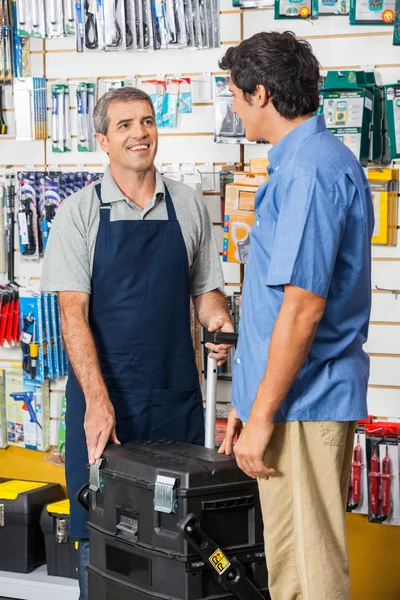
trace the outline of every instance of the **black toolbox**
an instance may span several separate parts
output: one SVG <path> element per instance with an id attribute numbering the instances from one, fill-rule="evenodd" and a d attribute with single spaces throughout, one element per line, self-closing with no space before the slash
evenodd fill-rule
<path id="1" fill-rule="evenodd" d="M 20 480 L 3 480 L 0 484 L 0 570 L 24 573 L 29 573 L 38 566 L 46 562 L 44 538 L 40 525 L 40 517 L 43 507 L 49 503 L 64 498 L 65 494 L 60 484 L 36 482 Z"/>
<path id="2" fill-rule="evenodd" d="M 77 579 L 76 546 L 77 542 L 68 536 L 68 530 L 70 515 L 70 504 L 68 498 L 54 503 L 49 504 L 43 509 L 40 522 L 42 531 L 45 539 L 45 545 L 47 568 L 48 575 L 64 577 Z"/>
<path id="3" fill-rule="evenodd" d="M 179 524 L 189 515 L 198 520 L 204 533 L 215 542 L 221 555 L 240 561 L 247 577 L 260 592 L 259 598 L 268 598 L 266 565 L 263 544 L 263 529 L 257 482 L 247 477 L 238 467 L 234 458 L 220 455 L 214 450 L 188 444 L 161 440 L 157 442 L 131 442 L 122 446 L 112 445 L 107 447 L 99 464 L 90 470 L 89 523 L 90 538 L 89 600 L 129 598 L 135 599 L 166 598 L 171 600 L 230 599 L 236 596 L 222 586 L 208 560 L 201 557 L 183 534 Z M 120 589 L 119 596 L 114 590 L 104 597 L 101 586 Z"/>

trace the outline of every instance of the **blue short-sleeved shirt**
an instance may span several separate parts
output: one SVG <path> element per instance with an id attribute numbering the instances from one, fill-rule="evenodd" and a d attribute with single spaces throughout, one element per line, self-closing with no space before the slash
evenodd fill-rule
<path id="1" fill-rule="evenodd" d="M 239 338 L 233 369 L 233 404 L 242 420 L 247 421 L 260 383 L 266 371 L 270 342 L 275 322 L 281 308 L 285 285 L 292 284 L 326 298 L 326 309 L 305 363 L 277 414 L 275 422 L 319 420 L 352 421 L 367 417 L 366 395 L 369 372 L 369 359 L 362 348 L 367 338 L 371 301 L 371 239 L 374 221 L 371 196 L 363 169 L 350 150 L 326 129 L 324 116 L 308 119 L 283 138 L 269 153 L 269 179 L 257 192 L 255 203 L 256 216 L 251 235 L 251 242 L 244 280 Z"/>

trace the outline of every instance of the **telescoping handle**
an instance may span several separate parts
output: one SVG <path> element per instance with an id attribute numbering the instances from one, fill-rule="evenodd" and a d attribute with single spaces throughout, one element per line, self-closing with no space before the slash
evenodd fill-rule
<path id="1" fill-rule="evenodd" d="M 206 400 L 206 413 L 205 436 L 205 447 L 211 449 L 215 449 L 216 404 L 217 382 L 217 361 L 209 356 L 208 355 L 207 366 L 207 377 Z M 229 332 L 207 332 L 205 338 L 206 343 L 221 344 L 226 344 L 236 346 L 238 338 L 238 334 Z"/>

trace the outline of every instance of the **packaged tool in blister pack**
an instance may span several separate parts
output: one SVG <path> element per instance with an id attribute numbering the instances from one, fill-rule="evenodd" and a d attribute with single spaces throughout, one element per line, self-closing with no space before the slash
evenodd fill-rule
<path id="1" fill-rule="evenodd" d="M 12 0 L 17 3 L 16 18 L 16 26 L 20 35 L 38 38 L 53 38 L 73 34 L 75 30 L 74 0 Z"/>
<path id="2" fill-rule="evenodd" d="M 93 123 L 93 112 L 95 104 L 95 86 L 94 82 L 78 82 L 76 89 L 76 101 L 78 125 L 78 152 L 91 152 L 95 151 L 96 145 L 95 135 Z"/>
<path id="3" fill-rule="evenodd" d="M 163 127 L 164 93 L 165 95 L 165 80 L 164 76 L 160 76 L 154 79 L 141 79 L 141 87 L 147 92 L 151 99 L 154 107 L 155 114 L 157 127 Z"/>
<path id="4" fill-rule="evenodd" d="M 215 120 L 214 127 L 214 141 L 217 143 L 233 143 L 237 144 L 246 142 L 244 126 L 239 116 L 232 111 L 233 96 L 229 89 L 230 81 L 229 76 L 216 76 L 214 79 L 214 116 Z"/>
<path id="5" fill-rule="evenodd" d="M 368 514 L 368 478 L 366 442 L 366 426 L 372 423 L 372 416 L 367 419 L 357 422 L 352 459 L 347 502 L 347 511 L 362 514 Z"/>
<path id="6" fill-rule="evenodd" d="M 39 384 L 25 379 L 22 374 L 22 370 L 13 369 L 5 374 L 5 389 L 8 443 L 19 447 L 42 451 L 47 451 L 50 446 L 50 394 L 48 381 Z"/>
<path id="7" fill-rule="evenodd" d="M 370 522 L 391 525 L 400 525 L 400 462 L 399 458 L 400 438 L 400 423 L 388 422 L 376 422 L 366 426 L 366 459 L 368 474 L 368 517 Z"/>
<path id="8" fill-rule="evenodd" d="M 351 25 L 381 25 L 392 26 L 395 20 L 395 0 L 350 0 L 350 14 L 349 19 Z"/>
<path id="9" fill-rule="evenodd" d="M 125 22 L 125 4 L 123 0 L 78 0 L 75 5 L 76 33 L 76 47 L 78 52 L 97 50 L 109 51 L 122 50 L 126 50 L 126 36 L 127 32 Z"/>
<path id="10" fill-rule="evenodd" d="M 37 289 L 24 288 L 20 290 L 20 305 L 21 335 L 20 344 L 23 357 L 23 369 L 24 379 L 40 383 L 45 380 L 44 361 L 43 319 L 41 293 Z"/>
<path id="11" fill-rule="evenodd" d="M 17 0 L 12 0 L 12 15 L 14 26 L 12 29 L 13 43 L 13 73 L 16 78 L 21 78 L 28 77 L 31 71 L 30 46 L 30 38 L 26 35 L 20 35 L 17 25 L 18 21 L 17 10 Z"/>
<path id="12" fill-rule="evenodd" d="M 44 249 L 46 249 L 49 235 L 57 210 L 61 203 L 60 178 L 58 173 L 49 173 L 42 176 L 40 180 L 40 211 L 41 227 L 43 234 L 43 239 Z"/>
<path id="13" fill-rule="evenodd" d="M 318 0 L 275 0 L 275 10 L 274 8 L 275 19 L 314 19 L 318 17 Z"/>
<path id="14" fill-rule="evenodd" d="M 34 172 L 25 172 L 23 171 L 18 173 L 18 224 L 20 253 L 23 260 L 30 261 L 35 261 L 39 259 L 39 243 L 38 220 L 36 193 L 36 180 Z"/>
<path id="15" fill-rule="evenodd" d="M 70 116 L 69 85 L 62 83 L 57 83 L 51 85 L 52 109 L 52 152 L 66 152 L 72 150 Z"/>
<path id="16" fill-rule="evenodd" d="M 350 6 L 350 0 L 318 0 L 318 14 L 324 16 L 345 15 L 349 14 Z"/>

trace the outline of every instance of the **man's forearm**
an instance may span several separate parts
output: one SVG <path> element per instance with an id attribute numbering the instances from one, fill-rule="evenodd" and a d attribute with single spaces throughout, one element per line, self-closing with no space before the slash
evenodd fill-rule
<path id="1" fill-rule="evenodd" d="M 218 317 L 226 321 L 231 321 L 226 298 L 223 293 L 218 290 L 214 290 L 193 298 L 194 307 L 198 319 L 201 325 L 206 329 L 208 329 L 211 323 L 215 322 Z"/>
<path id="2" fill-rule="evenodd" d="M 317 299 L 316 304 L 311 307 L 303 304 L 298 305 L 284 301 L 274 327 L 269 350 L 268 363 L 265 375 L 259 387 L 257 395 L 252 408 L 252 416 L 258 420 L 272 421 L 291 388 L 305 361 L 312 345 L 323 311 L 325 303 L 323 299 Z"/>
<path id="3" fill-rule="evenodd" d="M 96 351 L 94 340 L 85 314 L 78 308 L 73 308 L 69 307 L 68 310 L 62 307 L 62 330 L 69 358 L 75 375 L 82 389 L 87 403 L 101 401 L 101 398 L 108 398 L 108 393 L 101 372 Z"/>

